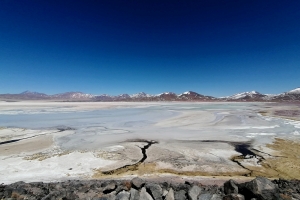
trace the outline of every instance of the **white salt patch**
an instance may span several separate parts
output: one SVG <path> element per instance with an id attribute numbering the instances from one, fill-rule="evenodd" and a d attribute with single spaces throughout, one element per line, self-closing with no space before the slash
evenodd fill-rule
<path id="1" fill-rule="evenodd" d="M 41 161 L 35 160 L 25 160 L 20 157 L 0 157 L 0 182 L 5 184 L 9 184 L 18 181 L 34 182 L 35 181 L 43 181 L 47 182 L 52 181 L 57 181 L 66 178 L 70 179 L 71 178 L 90 177 L 93 173 L 93 169 L 100 168 L 116 163 L 116 161 L 107 160 L 100 158 L 95 157 L 92 152 L 83 153 L 77 152 L 73 152 L 66 155 L 52 157 Z"/>
<path id="2" fill-rule="evenodd" d="M 242 129 L 269 129 L 281 127 L 278 125 L 274 125 L 272 126 L 251 126 L 237 127 L 230 127 L 227 129 L 237 129 L 235 130 Z"/>
<path id="3" fill-rule="evenodd" d="M 276 133 L 247 133 L 247 134 L 256 136 L 257 135 L 276 135 Z"/>
<path id="4" fill-rule="evenodd" d="M 298 131 L 294 131 L 292 134 L 296 135 L 300 135 L 300 133 Z"/>
<path id="5" fill-rule="evenodd" d="M 115 146 L 106 147 L 105 150 L 110 151 L 116 151 L 125 149 L 124 146 L 118 145 L 113 145 Z"/>

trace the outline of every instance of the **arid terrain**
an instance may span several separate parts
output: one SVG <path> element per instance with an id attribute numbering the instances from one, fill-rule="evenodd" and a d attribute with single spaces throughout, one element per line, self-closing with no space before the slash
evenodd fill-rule
<path id="1" fill-rule="evenodd" d="M 248 180 L 253 177 L 260 176 L 275 178 L 300 179 L 299 159 L 300 147 L 300 129 L 299 104 L 283 103 L 233 102 L 89 102 L 56 102 L 34 101 L 6 102 L 2 101 L 0 107 L 0 181 L 6 184 L 21 181 L 29 182 L 36 181 L 57 181 L 73 179 L 90 179 L 131 178 L 136 176 L 152 178 L 182 177 L 208 181 L 226 180 L 230 178 Z"/>

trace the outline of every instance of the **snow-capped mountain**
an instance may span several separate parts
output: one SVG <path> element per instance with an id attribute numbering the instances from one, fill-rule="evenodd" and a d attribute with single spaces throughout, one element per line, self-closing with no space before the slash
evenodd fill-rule
<path id="1" fill-rule="evenodd" d="M 240 93 L 230 96 L 226 97 L 216 98 L 211 96 L 207 96 L 191 91 L 189 91 L 179 94 L 178 95 L 172 92 L 166 92 L 155 95 L 152 95 L 142 92 L 135 94 L 130 95 L 126 94 L 122 94 L 114 96 L 111 96 L 106 94 L 98 95 L 94 95 L 81 92 L 69 92 L 51 95 L 48 95 L 43 93 L 27 91 L 17 94 L 0 94 L 0 100 L 47 100 L 70 101 L 103 101 L 107 102 L 116 101 L 261 101 L 282 102 L 287 101 L 289 102 L 300 101 L 300 88 L 295 88 L 295 89 L 276 95 L 262 94 L 256 91 L 246 92 Z"/>
<path id="2" fill-rule="evenodd" d="M 266 95 L 260 93 L 256 91 L 250 91 L 252 92 L 248 92 L 238 93 L 231 96 L 226 97 L 223 99 L 230 100 L 262 100 Z"/>
<path id="3" fill-rule="evenodd" d="M 98 101 L 112 101 L 113 100 L 113 96 L 108 95 L 106 94 L 103 94 L 99 95 L 95 95 L 93 99 L 93 100 Z"/>
<path id="4" fill-rule="evenodd" d="M 88 94 L 80 92 L 65 92 L 67 93 L 63 93 L 52 95 L 51 94 L 51 98 L 56 99 L 90 99 L 94 97 L 94 95 L 90 94 Z"/>
<path id="5" fill-rule="evenodd" d="M 300 94 L 300 87 L 297 88 L 292 90 L 291 90 L 285 93 L 290 94 Z"/>
<path id="6" fill-rule="evenodd" d="M 143 98 L 152 97 L 152 95 L 148 94 L 144 93 L 146 92 L 141 92 L 139 93 L 130 95 L 131 98 Z"/>
<path id="7" fill-rule="evenodd" d="M 175 93 L 171 92 L 163 92 L 165 93 L 161 93 L 154 96 L 159 100 L 157 101 L 175 101 L 177 99 L 177 95 Z"/>
<path id="8" fill-rule="evenodd" d="M 117 97 L 123 99 L 124 99 L 130 98 L 130 95 L 126 94 L 121 94 L 115 97 Z"/>
<path id="9" fill-rule="evenodd" d="M 296 101 L 300 101 L 300 88 L 298 88 L 300 87 L 296 88 L 287 92 L 282 93 L 277 95 L 268 96 L 267 99 L 267 100 L 272 101 L 286 101 L 291 102 Z"/>
<path id="10" fill-rule="evenodd" d="M 178 98 L 182 100 L 211 100 L 215 98 L 208 96 L 206 96 L 202 95 L 192 91 L 187 91 L 183 93 L 178 95 Z"/>

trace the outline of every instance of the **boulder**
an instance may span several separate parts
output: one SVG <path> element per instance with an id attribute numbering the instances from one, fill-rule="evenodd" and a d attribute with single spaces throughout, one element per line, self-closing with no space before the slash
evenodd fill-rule
<path id="1" fill-rule="evenodd" d="M 185 200 L 186 198 L 186 191 L 184 190 L 178 190 L 180 191 L 175 191 L 175 196 L 174 194 L 175 200 Z"/>
<path id="2" fill-rule="evenodd" d="M 225 196 L 224 195 L 223 200 L 245 200 L 244 196 L 240 194 L 230 194 Z"/>
<path id="3" fill-rule="evenodd" d="M 116 197 L 116 200 L 129 200 L 130 196 L 130 193 L 126 191 L 122 190 L 124 191 L 119 192 Z"/>
<path id="4" fill-rule="evenodd" d="M 136 177 L 134 178 L 133 178 L 131 182 L 134 188 L 135 187 L 137 189 L 139 189 L 144 186 L 145 182 L 143 179 Z"/>
<path id="5" fill-rule="evenodd" d="M 198 200 L 222 200 L 221 196 L 217 194 L 214 194 L 206 193 L 204 194 L 200 194 L 200 197 L 199 195 Z"/>
<path id="6" fill-rule="evenodd" d="M 140 196 L 139 200 L 153 200 L 153 199 L 149 193 L 148 194 L 145 187 L 143 187 L 140 192 Z"/>
<path id="7" fill-rule="evenodd" d="M 173 191 L 178 191 L 183 190 L 187 192 L 188 192 L 188 190 L 192 187 L 190 185 L 186 184 L 178 183 L 180 184 L 172 184 L 171 187 L 175 190 Z"/>
<path id="8" fill-rule="evenodd" d="M 116 198 L 116 192 L 114 191 L 110 193 L 102 196 L 99 198 L 97 199 L 101 200 L 99 199 L 104 200 L 115 200 Z M 86 196 L 85 198 L 87 198 Z"/>
<path id="9" fill-rule="evenodd" d="M 103 183 L 102 182 L 101 186 L 103 190 L 103 193 L 106 194 L 111 192 L 115 190 L 117 186 L 115 181 L 107 181 Z"/>
<path id="10" fill-rule="evenodd" d="M 277 187 L 274 183 L 267 179 L 262 177 L 258 177 L 253 180 L 249 182 L 243 183 L 239 185 L 239 193 L 244 195 L 246 198 L 247 199 L 255 198 L 259 200 L 274 200 L 281 199 L 279 195 L 279 191 Z"/>
<path id="11" fill-rule="evenodd" d="M 188 199 L 191 200 L 197 200 L 197 198 L 199 195 L 201 191 L 201 188 L 199 186 L 195 185 L 194 185 L 189 189 L 188 194 Z"/>
<path id="12" fill-rule="evenodd" d="M 147 191 L 149 191 L 150 195 L 156 200 L 162 200 L 162 188 L 157 184 L 151 183 L 147 183 L 146 186 Z"/>
<path id="13" fill-rule="evenodd" d="M 230 179 L 230 180 L 224 183 L 224 192 L 226 195 L 229 194 L 238 194 L 238 188 L 237 184 L 234 180 Z"/>
<path id="14" fill-rule="evenodd" d="M 165 198 L 165 200 L 174 200 L 175 199 L 174 194 L 174 192 L 172 188 L 170 188 Z"/>
<path id="15" fill-rule="evenodd" d="M 139 200 L 140 196 L 139 191 L 133 188 L 131 188 L 130 191 L 130 200 Z"/>
<path id="16" fill-rule="evenodd" d="M 164 197 L 168 194 L 168 190 L 163 188 L 162 191 L 162 196 Z"/>
<path id="17" fill-rule="evenodd" d="M 133 184 L 129 181 L 118 181 L 117 184 L 117 188 L 115 189 L 117 193 L 118 193 L 123 190 L 128 191 L 131 189 L 132 185 Z"/>

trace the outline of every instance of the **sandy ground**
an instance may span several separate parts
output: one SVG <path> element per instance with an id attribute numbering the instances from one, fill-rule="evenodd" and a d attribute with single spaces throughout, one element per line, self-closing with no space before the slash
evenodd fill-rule
<path id="1" fill-rule="evenodd" d="M 17 143 L 12 143 L 4 145 L 1 145 L 0 148 L 1 155 L 6 156 L 17 154 L 20 155 L 27 152 L 38 152 L 43 151 L 51 147 L 53 143 L 53 137 L 51 136 L 46 136 L 38 136 L 31 139 L 25 140 L 23 140 Z"/>
<path id="2" fill-rule="evenodd" d="M 37 128 L 10 126 L 0 123 L 0 180 L 4 183 L 11 183 L 17 181 L 53 181 L 69 179 L 104 178 L 116 178 L 139 176 L 157 178 L 177 177 L 192 178 L 210 182 L 221 183 L 223 179 L 234 178 L 240 181 L 259 175 L 275 178 L 300 178 L 298 156 L 300 152 L 300 146 L 297 142 L 300 134 L 300 125 L 297 113 L 284 111 L 296 109 L 295 105 L 276 104 L 226 103 L 126 103 L 119 102 L 111 103 L 16 102 L 0 102 L 0 120 L 10 116 L 11 123 L 15 117 L 24 116 L 18 120 L 28 119 L 46 124 L 51 122 L 51 126 Z M 234 144 L 249 144 L 249 150 L 257 156 L 243 156 Z M 141 149 L 146 146 L 147 142 L 131 140 L 133 139 L 153 140 L 157 142 L 145 150 L 147 157 L 140 163 L 143 156 Z M 52 125 L 64 125 L 68 126 L 71 121 L 74 129 L 61 131 Z M 67 122 L 63 118 L 53 121 L 61 113 L 69 113 Z M 103 114 L 90 112 L 108 109 L 112 110 Z M 287 119 L 281 119 L 283 113 L 292 113 Z M 52 113 L 57 114 L 52 118 L 47 117 Z M 110 175 L 102 173 L 114 170 Z M 127 114 L 126 109 L 132 109 Z M 33 116 L 39 116 L 36 120 Z"/>

